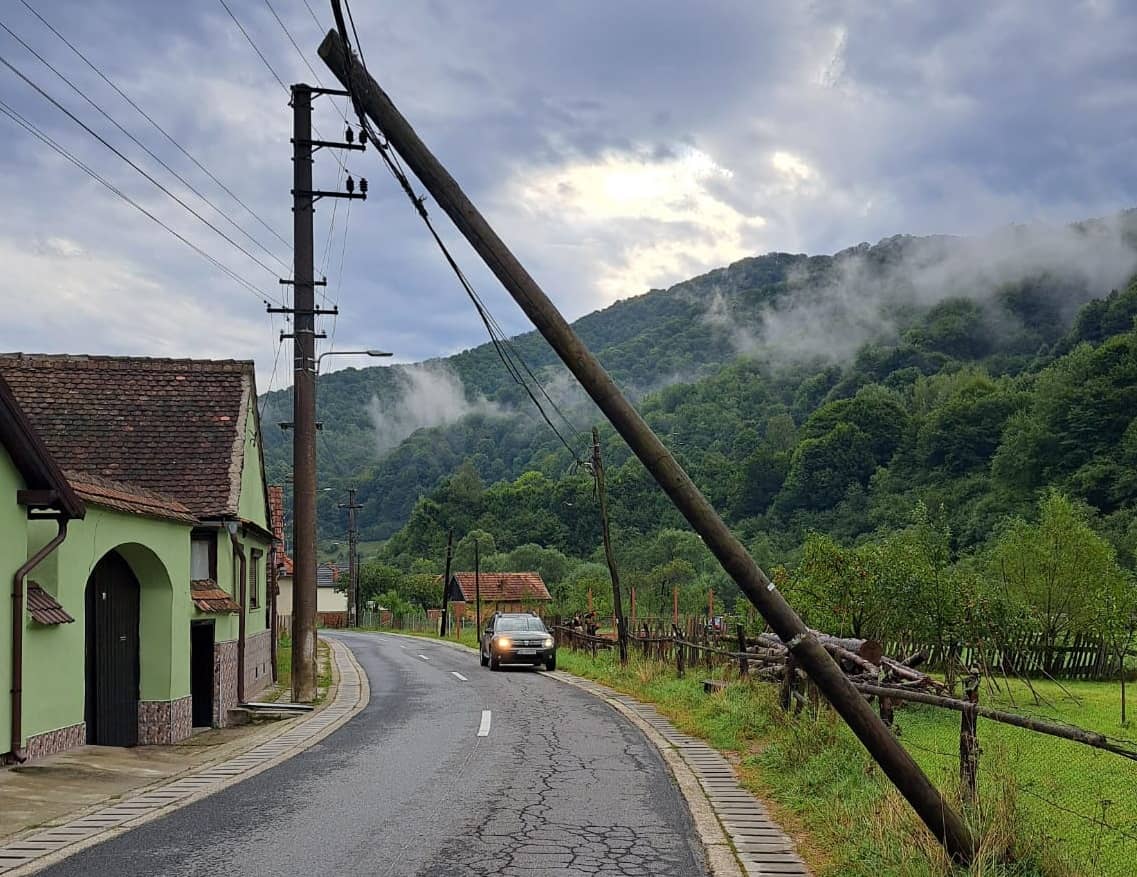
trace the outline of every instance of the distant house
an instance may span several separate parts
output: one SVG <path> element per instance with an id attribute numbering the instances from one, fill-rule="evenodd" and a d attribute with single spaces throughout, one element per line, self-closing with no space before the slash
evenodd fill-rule
<path id="1" fill-rule="evenodd" d="M 318 625 L 326 627 L 343 627 L 347 625 L 347 615 L 348 599 L 344 587 L 345 583 L 341 581 L 342 571 L 333 563 L 324 563 L 317 567 L 316 588 L 317 604 L 316 608 Z M 294 608 L 293 577 L 293 561 L 285 552 L 280 558 L 278 566 L 278 578 L 279 592 L 277 610 L 282 618 L 291 616 Z"/>
<path id="2" fill-rule="evenodd" d="M 452 574 L 448 583 L 446 598 L 456 615 L 472 615 L 479 591 L 483 618 L 494 612 L 509 612 L 540 611 L 553 599 L 540 575 L 534 572 L 481 573 L 476 577 L 474 572 L 457 572 Z"/>
<path id="3" fill-rule="evenodd" d="M 344 576 L 345 571 L 339 569 L 337 565 L 329 562 L 317 566 L 317 618 L 320 625 L 330 627 L 346 627 L 348 620 L 348 596 L 346 592 L 346 580 Z"/>
<path id="4" fill-rule="evenodd" d="M 292 591 L 293 561 L 287 550 L 287 543 L 285 529 L 284 497 L 283 488 L 278 485 L 269 485 L 268 490 L 271 529 L 273 533 L 273 548 L 271 568 L 271 583 L 275 597 L 272 608 L 276 616 L 290 616 L 292 609 Z"/>
<path id="5" fill-rule="evenodd" d="M 112 745 L 172 743 L 190 736 L 192 726 L 227 725 L 231 706 L 256 695 L 271 679 L 271 623 L 268 611 L 268 569 L 272 544 L 252 362 L 3 354 L 0 362 L 0 578 L 19 584 L 18 601 L 0 600 L 0 750 L 10 761 L 45 755 L 85 743 Z"/>

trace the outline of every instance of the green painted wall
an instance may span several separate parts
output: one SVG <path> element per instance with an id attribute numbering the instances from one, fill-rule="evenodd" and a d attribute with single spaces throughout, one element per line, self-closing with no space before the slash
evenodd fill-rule
<path id="1" fill-rule="evenodd" d="M 139 517 L 88 505 L 85 520 L 72 522 L 66 541 L 56 550 L 53 576 L 32 575 L 79 621 L 67 625 L 43 626 L 29 620 L 25 629 L 24 734 L 29 736 L 83 722 L 85 629 L 82 623 L 86 582 L 96 563 L 109 552 L 116 549 L 131 567 L 140 583 L 140 699 L 166 701 L 189 696 L 189 620 L 194 611 L 189 595 L 189 525 Z M 28 525 L 29 544 L 41 545 L 54 533 L 54 523 L 34 522 Z"/>
<path id="2" fill-rule="evenodd" d="M 240 519 L 253 522 L 266 530 L 271 530 L 266 509 L 267 498 L 261 463 L 259 424 L 255 398 L 252 398 L 246 420 L 246 432 L 241 487 L 238 507 Z M 247 609 L 247 630 L 250 635 L 271 626 L 267 614 L 266 567 L 270 541 L 250 532 L 242 535 L 248 565 L 250 588 L 253 581 L 257 583 L 256 601 L 249 599 L 250 606 L 255 602 L 258 609 Z M 256 577 L 252 575 L 252 549 L 260 550 L 261 554 Z"/>
<path id="3" fill-rule="evenodd" d="M 14 573 L 28 557 L 27 547 L 26 517 L 24 509 L 16 504 L 16 492 L 23 487 L 23 482 L 6 450 L 0 445 L 0 753 L 11 750 L 10 729 L 11 650 L 11 602 L 9 598 Z"/>

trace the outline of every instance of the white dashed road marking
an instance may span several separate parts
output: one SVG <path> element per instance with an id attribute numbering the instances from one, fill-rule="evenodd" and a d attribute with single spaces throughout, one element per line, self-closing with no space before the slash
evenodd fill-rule
<path id="1" fill-rule="evenodd" d="M 428 656 L 422 654 L 418 654 L 418 657 L 425 661 L 430 659 Z"/>
<path id="2" fill-rule="evenodd" d="M 486 737 L 489 733 L 491 725 L 491 710 L 483 710 L 481 716 L 481 722 L 477 734 L 480 737 Z"/>
<path id="3" fill-rule="evenodd" d="M 456 671 L 451 671 L 453 675 L 457 678 L 462 681 L 468 681 L 466 677 L 460 673 Z"/>

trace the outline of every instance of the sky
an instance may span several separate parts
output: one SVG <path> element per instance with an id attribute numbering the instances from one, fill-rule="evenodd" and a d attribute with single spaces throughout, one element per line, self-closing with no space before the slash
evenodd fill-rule
<path id="1" fill-rule="evenodd" d="M 1010 0 L 970 3 L 713 0 L 543 0 L 538 4 L 501 0 L 356 0 L 353 10 L 368 69 L 569 319 L 742 258 L 772 251 L 827 253 L 899 233 L 975 235 L 1015 223 L 1063 223 L 1137 206 L 1137 7 L 1109 0 Z M 27 0 L 34 8 L 246 206 L 248 211 L 148 123 L 18 0 L 3 0 L 0 55 L 232 240 L 224 239 L 0 64 L 0 100 L 153 216 L 146 217 L 2 114 L 0 159 L 0 350 L 254 359 L 260 391 L 289 385 L 290 346 L 279 341 L 283 318 L 266 314 L 263 299 L 282 299 L 291 261 L 291 114 L 283 82 L 334 83 L 314 51 L 332 20 L 327 0 L 225 0 L 269 65 L 265 65 L 219 0 Z M 324 321 L 325 349 L 384 348 L 404 363 L 452 353 L 485 342 L 484 329 L 417 217 L 373 151 L 346 154 L 347 171 L 370 182 L 369 200 L 317 204 L 315 259 L 342 316 Z M 436 208 L 439 227 L 498 321 L 511 334 L 527 330 L 526 319 Z M 210 201 L 203 202 L 17 41 L 13 32 Z M 326 96 L 317 100 L 316 125 L 327 140 L 342 137 L 346 107 Z M 314 168 L 319 188 L 343 186 L 335 154 L 321 149 Z M 240 284 L 154 221 L 159 220 L 254 287 Z M 369 364 L 344 355 L 325 360 L 325 369 Z"/>

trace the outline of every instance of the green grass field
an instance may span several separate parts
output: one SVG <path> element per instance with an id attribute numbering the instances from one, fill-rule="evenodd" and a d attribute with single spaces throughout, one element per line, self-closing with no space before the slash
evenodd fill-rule
<path id="1" fill-rule="evenodd" d="M 946 875 L 954 872 L 931 839 L 846 728 L 829 710 L 788 719 L 777 707 L 774 686 L 760 683 L 731 685 L 722 694 L 706 695 L 700 682 L 710 674 L 698 669 L 677 680 L 672 667 L 635 659 L 622 669 L 611 652 L 595 658 L 565 649 L 560 654 L 560 666 L 655 703 L 679 726 L 734 757 L 745 785 L 768 801 L 816 873 L 830 875 Z M 967 809 L 968 820 L 985 835 L 983 856 L 969 871 L 976 875 L 1043 875 L 1051 877 L 1132 875 L 1137 857 L 1137 762 L 1071 742 L 980 719 L 978 732 L 981 748 L 979 806 Z M 1051 704 L 1035 705 L 1027 687 L 1016 684 L 1011 691 L 1020 712 L 1063 720 L 1137 743 L 1137 732 L 1119 727 L 1117 686 L 1097 683 L 1035 684 L 1036 691 Z M 958 803 L 959 714 L 930 707 L 897 709 L 896 722 L 903 743 L 946 795 Z M 985 686 L 980 698 L 988 705 L 1011 707 L 1006 691 L 996 695 Z"/>

